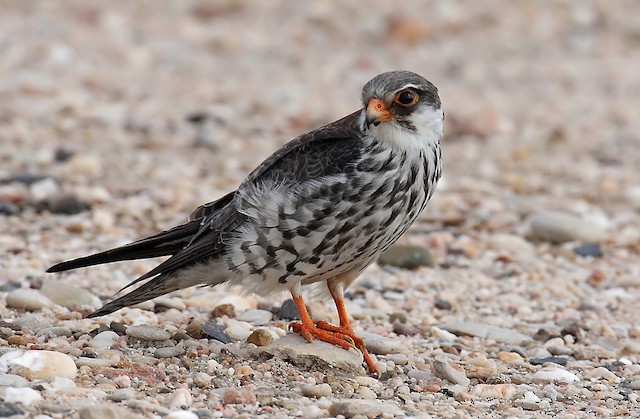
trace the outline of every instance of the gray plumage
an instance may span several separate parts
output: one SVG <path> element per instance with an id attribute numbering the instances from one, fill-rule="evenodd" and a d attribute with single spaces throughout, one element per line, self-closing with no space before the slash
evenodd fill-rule
<path id="1" fill-rule="evenodd" d="M 277 151 L 254 170 L 236 190 L 213 202 L 205 204 L 193 211 L 187 223 L 119 248 L 55 265 L 47 271 L 54 272 L 110 262 L 164 256 L 169 258 L 124 288 L 146 281 L 141 286 L 92 313 L 90 317 L 101 316 L 173 291 L 195 285 L 214 285 L 225 282 L 242 285 L 246 290 L 263 294 L 292 288 L 295 283 L 309 284 L 337 277 L 344 278 L 344 289 L 413 223 L 431 196 L 441 173 L 440 138 L 442 134 L 443 113 L 435 86 L 417 74 L 403 71 L 383 73 L 365 85 L 362 96 L 364 108 L 342 119 L 298 137 Z M 383 102 L 393 117 L 386 123 L 378 123 L 366 106 L 374 98 Z M 417 101 L 409 106 L 401 103 L 411 98 Z M 399 96 L 408 89 L 413 95 Z"/>

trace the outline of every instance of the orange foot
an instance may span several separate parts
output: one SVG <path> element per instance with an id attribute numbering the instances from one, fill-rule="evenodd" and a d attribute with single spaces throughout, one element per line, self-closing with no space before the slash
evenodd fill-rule
<path id="1" fill-rule="evenodd" d="M 375 364 L 366 348 L 364 341 L 355 335 L 354 331 L 350 328 L 335 326 L 323 321 L 316 321 L 309 325 L 298 322 L 293 322 L 289 324 L 290 329 L 299 334 L 309 342 L 311 342 L 316 338 L 320 340 L 343 348 L 347 350 L 351 348 L 358 349 L 363 355 L 364 360 L 367 365 L 370 374 L 380 376 L 380 372 Z"/>

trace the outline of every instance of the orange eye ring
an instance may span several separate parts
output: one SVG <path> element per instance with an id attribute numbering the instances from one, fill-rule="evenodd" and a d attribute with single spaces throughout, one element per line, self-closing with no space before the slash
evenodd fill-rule
<path id="1" fill-rule="evenodd" d="M 410 107 L 416 104 L 419 99 L 419 95 L 413 90 L 409 89 L 405 89 L 397 93 L 394 97 L 394 103 L 400 106 L 405 107 Z"/>

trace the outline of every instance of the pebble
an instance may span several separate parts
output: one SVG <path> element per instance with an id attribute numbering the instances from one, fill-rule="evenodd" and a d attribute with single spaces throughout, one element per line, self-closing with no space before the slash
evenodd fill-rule
<path id="1" fill-rule="evenodd" d="M 112 419 L 136 419 L 140 417 L 128 409 L 124 407 L 112 404 L 100 404 L 92 403 L 91 407 L 86 407 L 79 410 L 79 415 L 80 419 L 103 419 L 107 418 Z"/>
<path id="2" fill-rule="evenodd" d="M 71 215 L 79 213 L 90 208 L 90 205 L 82 200 L 74 194 L 68 193 L 61 193 L 49 197 L 44 203 L 44 207 L 52 213 L 57 214 Z"/>
<path id="3" fill-rule="evenodd" d="M 18 404 L 6 402 L 0 402 L 0 417 L 4 418 L 7 417 L 15 417 L 13 416 L 21 415 L 25 413 L 23 409 Z"/>
<path id="4" fill-rule="evenodd" d="M 189 411 L 181 410 L 177 410 L 179 411 L 174 411 L 170 412 L 163 418 L 167 419 L 198 419 L 199 417 L 196 413 Z"/>
<path id="5" fill-rule="evenodd" d="M 196 374 L 193 378 L 193 382 L 197 387 L 202 388 L 207 388 L 211 386 L 212 382 L 212 378 L 209 374 L 202 372 Z"/>
<path id="6" fill-rule="evenodd" d="M 58 182 L 54 178 L 50 177 L 45 177 L 42 179 L 37 181 L 30 184 L 29 189 L 29 193 L 32 200 L 36 202 L 43 201 L 54 195 L 58 194 L 60 189 Z"/>
<path id="7" fill-rule="evenodd" d="M 177 388 L 171 395 L 168 400 L 168 408 L 173 409 L 179 408 L 180 409 L 185 409 L 191 406 L 192 402 L 192 398 L 191 394 L 188 389 L 184 388 Z"/>
<path id="8" fill-rule="evenodd" d="M 416 269 L 420 267 L 434 267 L 435 263 L 434 259 L 428 249 L 422 246 L 416 245 L 397 244 L 392 246 L 379 256 L 378 263 L 381 265 L 389 265 L 405 269 Z"/>
<path id="9" fill-rule="evenodd" d="M 298 334 L 290 334 L 273 342 L 271 345 L 261 348 L 261 350 L 284 359 L 289 359 L 296 364 L 303 364 L 310 360 L 315 361 L 334 366 L 343 370 L 352 372 L 360 370 L 363 361 L 362 354 L 358 351 L 354 349 L 346 350 L 340 347 L 318 340 L 311 343 L 308 342 Z"/>
<path id="10" fill-rule="evenodd" d="M 434 360 L 433 365 L 435 373 L 438 377 L 445 379 L 454 384 L 457 384 L 465 387 L 469 385 L 471 381 L 467 377 L 463 368 L 458 369 L 452 366 L 449 362 L 441 360 Z"/>
<path id="11" fill-rule="evenodd" d="M 516 395 L 517 389 L 515 385 L 509 384 L 479 384 L 473 387 L 472 394 L 481 398 L 486 399 L 511 399 Z"/>
<path id="12" fill-rule="evenodd" d="M 325 411 L 325 410 L 315 405 L 309 405 L 301 408 L 302 417 L 311 419 L 320 418 L 326 416 Z"/>
<path id="13" fill-rule="evenodd" d="M 58 352 L 39 350 L 31 350 L 27 351 L 17 350 L 6 353 L 0 357 L 0 370 L 7 370 L 28 379 L 37 378 L 49 378 L 60 377 L 73 378 L 76 376 L 77 368 L 72 358 L 65 354 Z"/>
<path id="14" fill-rule="evenodd" d="M 272 332 L 264 328 L 260 328 L 255 330 L 251 333 L 247 339 L 247 342 L 254 344 L 257 346 L 266 346 L 270 344 L 274 339 Z"/>
<path id="15" fill-rule="evenodd" d="M 130 388 L 121 388 L 113 391 L 108 397 L 108 399 L 117 402 L 121 402 L 127 400 L 136 399 L 136 393 L 134 389 Z"/>
<path id="16" fill-rule="evenodd" d="M 529 219 L 531 237 L 536 240 L 548 241 L 552 243 L 561 243 L 575 241 L 586 243 L 598 243 L 606 240 L 606 233 L 605 229 L 592 222 L 568 213 L 545 211 L 532 214 Z"/>
<path id="17" fill-rule="evenodd" d="M 285 320 L 301 320 L 295 303 L 292 299 L 286 299 L 282 304 L 279 310 L 277 315 L 278 319 Z M 307 309 L 311 315 L 308 306 Z"/>
<path id="18" fill-rule="evenodd" d="M 72 284 L 68 281 L 63 281 L 50 279 L 43 282 L 41 293 L 44 295 L 56 304 L 72 309 L 76 308 L 83 305 L 87 305 L 96 308 L 102 304 L 99 299 L 91 293 L 83 289 Z"/>
<path id="19" fill-rule="evenodd" d="M 252 309 L 245 311 L 238 316 L 237 315 L 237 320 L 247 322 L 257 326 L 261 326 L 267 324 L 271 321 L 273 317 L 272 313 L 266 310 L 256 309 Z"/>
<path id="20" fill-rule="evenodd" d="M 40 392 L 27 387 L 8 387 L 4 389 L 3 399 L 5 403 L 20 403 L 25 406 L 29 406 L 37 402 L 40 402 L 42 399 Z"/>
<path id="21" fill-rule="evenodd" d="M 345 401 L 339 401 L 332 404 L 329 408 L 330 415 L 335 416 L 343 416 L 346 418 L 352 418 L 357 416 L 368 417 L 385 417 L 388 415 L 397 415 L 402 413 L 402 409 L 395 402 L 391 401 L 363 400 L 352 399 Z"/>
<path id="22" fill-rule="evenodd" d="M 374 391 L 367 387 L 359 387 L 357 391 L 358 395 L 365 399 L 377 399 L 377 395 Z"/>
<path id="23" fill-rule="evenodd" d="M 604 256 L 601 246 L 598 242 L 593 244 L 585 244 L 577 246 L 573 248 L 574 253 L 578 255 L 578 256 L 599 258 Z"/>
<path id="24" fill-rule="evenodd" d="M 590 371 L 585 374 L 587 378 L 594 379 L 598 379 L 602 378 L 611 383 L 618 383 L 622 380 L 618 376 L 605 367 L 598 367 Z"/>
<path id="25" fill-rule="evenodd" d="M 7 307 L 12 308 L 21 309 L 29 311 L 37 311 L 43 308 L 53 306 L 53 302 L 37 290 L 29 289 L 21 289 L 23 288 L 10 291 L 6 298 L 6 303 Z"/>
<path id="26" fill-rule="evenodd" d="M 241 340 L 241 341 L 245 340 L 250 336 L 252 331 L 251 326 L 248 322 L 238 321 L 232 320 L 227 328 L 224 329 L 225 333 L 230 337 L 235 340 Z"/>
<path id="27" fill-rule="evenodd" d="M 63 326 L 54 326 L 40 329 L 36 332 L 36 336 L 44 336 L 48 338 L 55 337 L 62 337 L 60 336 L 68 337 L 72 336 L 72 332 L 70 328 Z"/>
<path id="28" fill-rule="evenodd" d="M 134 326 L 131 326 L 126 329 L 126 335 L 131 338 L 143 340 L 148 341 L 162 341 L 170 339 L 170 334 L 166 331 L 157 327 L 150 326 L 146 325 L 138 325 Z"/>
<path id="29" fill-rule="evenodd" d="M 239 404 L 246 405 L 255 404 L 257 400 L 255 394 L 248 389 L 241 389 L 229 388 L 223 395 L 222 401 L 224 405 L 233 404 Z"/>
<path id="30" fill-rule="evenodd" d="M 224 344 L 232 342 L 231 337 L 227 333 L 222 326 L 214 323 L 206 323 L 201 326 L 201 330 L 204 335 L 204 337 L 216 340 Z"/>
<path id="31" fill-rule="evenodd" d="M 29 385 L 29 382 L 24 378 L 18 375 L 10 374 L 0 373 L 0 387 L 25 387 Z"/>
<path id="32" fill-rule="evenodd" d="M 300 386 L 302 393 L 305 397 L 314 397 L 312 398 L 328 397 L 332 395 L 332 390 L 329 384 L 324 383 L 317 385 L 304 384 Z"/>
<path id="33" fill-rule="evenodd" d="M 568 359 L 563 357 L 551 356 L 553 357 L 537 358 L 530 358 L 529 361 L 531 365 L 542 365 L 546 363 L 552 363 L 557 364 L 562 366 L 566 366 Z"/>
<path id="34" fill-rule="evenodd" d="M 51 327 L 50 323 L 47 319 L 40 315 L 36 314 L 29 314 L 20 317 L 15 321 L 14 325 L 18 330 L 24 328 L 32 332 L 36 332 L 42 329 Z"/>
<path id="35" fill-rule="evenodd" d="M 579 381 L 579 377 L 572 373 L 566 370 L 553 367 L 546 367 L 534 373 L 531 380 L 535 383 L 571 383 L 577 381 Z"/>
<path id="36" fill-rule="evenodd" d="M 186 352 L 185 348 L 181 346 L 169 346 L 167 347 L 157 348 L 154 352 L 154 356 L 157 358 L 168 358 L 181 356 L 185 354 Z"/>
<path id="37" fill-rule="evenodd" d="M 89 346 L 95 349 L 100 350 L 106 350 L 111 348 L 119 338 L 118 334 L 112 331 L 106 331 L 99 333 L 95 336 L 89 341 Z"/>
<path id="38" fill-rule="evenodd" d="M 486 339 L 491 339 L 502 343 L 515 344 L 519 344 L 523 342 L 530 341 L 530 337 L 510 329 L 474 322 L 459 322 L 457 323 L 448 323 L 440 324 L 439 327 L 457 335 L 466 335 L 480 337 Z"/>
<path id="39" fill-rule="evenodd" d="M 367 350 L 371 353 L 378 355 L 385 355 L 399 351 L 404 347 L 400 341 L 393 339 L 384 337 L 373 333 L 364 332 L 359 334 L 359 337 L 363 339 L 365 343 Z"/>

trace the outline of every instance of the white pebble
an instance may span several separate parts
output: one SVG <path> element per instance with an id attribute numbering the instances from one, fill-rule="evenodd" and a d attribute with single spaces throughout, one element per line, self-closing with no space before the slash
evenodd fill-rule
<path id="1" fill-rule="evenodd" d="M 77 387 L 75 383 L 71 379 L 64 377 L 55 377 L 50 384 L 52 390 L 57 391 L 65 390 L 75 388 Z"/>
<path id="2" fill-rule="evenodd" d="M 51 378 L 58 377 L 75 378 L 77 371 L 77 367 L 72 358 L 65 354 L 57 352 L 41 350 L 25 351 L 17 350 L 6 353 L 0 357 L 0 371 L 9 369 L 12 373 L 20 375 L 26 378 Z"/>
<path id="3" fill-rule="evenodd" d="M 198 419 L 198 416 L 194 413 L 189 411 L 179 410 L 177 411 L 173 411 L 168 414 L 168 415 L 164 416 L 165 419 Z"/>
<path id="4" fill-rule="evenodd" d="M 102 350 L 110 349 L 114 344 L 118 338 L 118 334 L 112 331 L 105 331 L 96 335 L 89 343 L 90 346 L 95 349 Z"/>
<path id="5" fill-rule="evenodd" d="M 436 326 L 432 326 L 431 329 L 430 329 L 433 335 L 442 341 L 449 342 L 453 342 L 457 340 L 458 338 L 456 335 L 446 330 L 440 328 Z"/>
<path id="6" fill-rule="evenodd" d="M 169 398 L 168 402 L 169 408 L 174 409 L 178 408 L 182 409 L 190 407 L 192 402 L 192 398 L 191 394 L 188 389 L 184 388 L 177 388 L 174 392 Z"/>
<path id="7" fill-rule="evenodd" d="M 52 177 L 47 177 L 43 179 L 38 181 L 31 184 L 29 188 L 29 192 L 33 200 L 37 202 L 42 201 L 59 193 L 59 185 Z"/>
<path id="8" fill-rule="evenodd" d="M 528 391 L 524 393 L 524 397 L 523 400 L 536 403 L 540 402 L 541 400 L 536 394 L 531 391 Z"/>
<path id="9" fill-rule="evenodd" d="M 36 402 L 39 402 L 42 398 L 41 393 L 37 391 L 27 387 L 21 387 L 17 388 L 13 387 L 9 387 L 4 389 L 4 403 L 20 403 L 26 406 L 29 406 Z"/>
<path id="10" fill-rule="evenodd" d="M 240 341 L 246 340 L 250 336 L 251 332 L 251 325 L 246 322 L 230 319 L 229 326 L 224 330 L 232 339 Z"/>
<path id="11" fill-rule="evenodd" d="M 128 327 L 126 331 L 126 335 L 130 337 L 142 340 L 155 341 L 161 341 L 170 339 L 170 334 L 166 331 L 159 328 L 146 325 L 140 325 L 136 326 L 132 326 Z"/>
<path id="12" fill-rule="evenodd" d="M 237 320 L 247 322 L 257 326 L 261 326 L 269 323 L 272 319 L 273 315 L 270 311 L 258 309 L 251 309 L 245 311 L 238 316 L 237 315 Z"/>
<path id="13" fill-rule="evenodd" d="M 317 398 L 324 397 L 328 397 L 332 395 L 332 390 L 329 384 L 324 383 L 319 385 L 314 385 L 304 384 L 301 386 L 302 394 L 307 397 L 312 397 Z"/>
<path id="14" fill-rule="evenodd" d="M 30 289 L 16 289 L 8 294 L 6 298 L 6 305 L 11 308 L 22 309 L 29 311 L 38 311 L 45 307 L 49 307 L 53 306 L 53 302 L 48 298 L 40 293 L 39 291 Z"/>
<path id="15" fill-rule="evenodd" d="M 63 281 L 51 279 L 44 281 L 41 291 L 41 293 L 56 304 L 72 309 L 82 305 L 87 305 L 91 307 L 96 308 L 102 304 L 99 298 L 82 288 L 78 287 L 67 281 Z"/>
<path id="16" fill-rule="evenodd" d="M 569 383 L 579 381 L 579 377 L 572 373 L 568 371 L 561 369 L 552 367 L 548 367 L 540 370 L 533 374 L 532 379 L 533 382 L 547 383 L 552 382 Z"/>
<path id="17" fill-rule="evenodd" d="M 362 398 L 367 399 L 376 399 L 377 397 L 376 393 L 372 390 L 369 388 L 365 387 L 361 387 L 358 389 L 358 393 Z"/>

